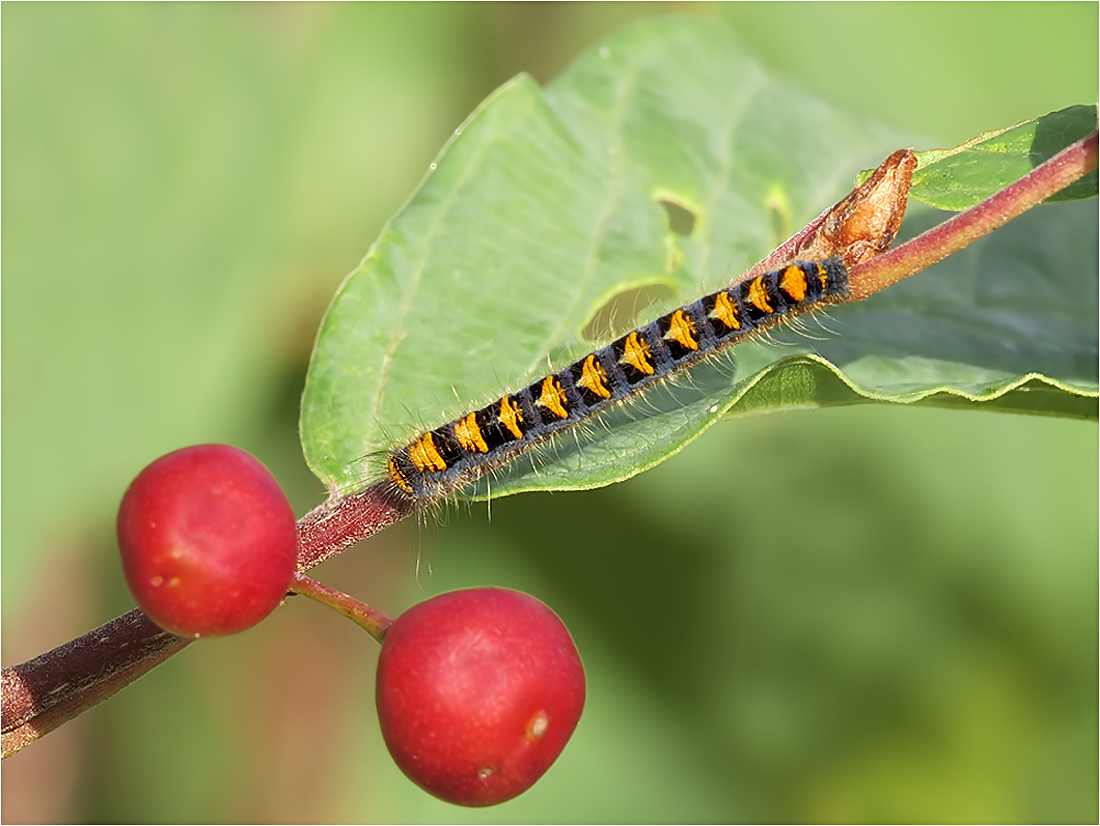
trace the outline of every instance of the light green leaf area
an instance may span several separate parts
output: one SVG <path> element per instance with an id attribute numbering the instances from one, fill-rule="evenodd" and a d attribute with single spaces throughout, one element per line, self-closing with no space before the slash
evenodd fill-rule
<path id="1" fill-rule="evenodd" d="M 667 18 L 643 22 L 599 44 L 544 90 L 522 75 L 495 92 L 456 133 L 420 187 L 341 288 L 320 330 L 303 398 L 301 434 L 308 463 L 332 489 L 355 488 L 381 476 L 380 453 L 559 368 L 611 338 L 594 320 L 611 316 L 611 326 L 625 330 L 726 283 L 848 191 L 856 170 L 876 163 L 905 142 L 766 76 L 723 24 L 707 19 Z M 1039 248 L 1021 279 L 1092 274 L 1032 317 L 1032 285 L 1015 281 L 1008 306 L 995 305 L 990 330 L 967 334 L 971 308 L 984 306 L 972 290 L 984 274 L 949 289 L 956 255 L 937 273 L 922 273 L 932 304 L 846 306 L 792 328 L 714 359 L 528 452 L 482 481 L 469 495 L 594 487 L 629 477 L 673 454 L 723 415 L 872 400 L 988 404 L 1033 410 L 1023 399 L 1046 398 L 1038 412 L 1096 416 L 1096 219 L 1092 204 L 1092 246 L 1068 275 Z M 1033 331 L 1065 313 L 1075 336 L 1065 343 L 1057 326 L 1041 337 Z M 953 331 L 942 346 L 904 349 L 943 330 Z M 647 308 L 638 297 L 660 292 L 662 299 Z M 1055 347 L 1034 359 L 1036 341 Z M 797 353 L 816 352 L 838 367 Z"/>
<path id="2" fill-rule="evenodd" d="M 999 191 L 1097 128 L 1097 107 L 1081 105 L 1068 108 L 1012 127 L 981 135 L 954 148 L 917 153 L 918 166 L 910 193 L 912 198 L 939 209 L 958 211 L 971 207 Z M 1095 198 L 1097 194 L 1097 170 L 1094 171 L 1050 198 L 1048 203 Z"/>

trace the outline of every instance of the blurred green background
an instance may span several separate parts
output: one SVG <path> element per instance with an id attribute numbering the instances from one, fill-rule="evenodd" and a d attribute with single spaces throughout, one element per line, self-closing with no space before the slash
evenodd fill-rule
<path id="1" fill-rule="evenodd" d="M 523 588 L 555 607 L 573 631 L 589 671 L 589 705 L 571 745 L 531 793 L 495 809 L 468 812 L 433 800 L 400 776 L 381 744 L 373 709 L 374 642 L 324 608 L 296 599 L 248 634 L 193 646 L 105 704 L 3 763 L 4 822 L 89 821 L 1095 821 L 1097 817 L 1097 427 L 1091 423 L 904 408 L 866 407 L 741 420 L 720 426 L 658 469 L 602 492 L 520 496 L 450 512 L 440 525 L 402 524 L 321 567 L 317 576 L 392 613 L 441 590 L 484 583 Z M 449 134 L 492 89 L 520 70 L 546 82 L 597 39 L 637 17 L 684 11 L 724 17 L 772 71 L 859 114 L 913 134 L 919 148 L 952 145 L 979 132 L 1097 98 L 1096 4 L 622 4 L 3 5 L 3 221 L 3 665 L 23 661 L 133 607 L 115 558 L 112 515 L 126 483 L 153 457 L 185 444 L 225 440 L 255 452 L 285 484 L 301 514 L 323 499 L 297 447 L 297 405 L 314 332 L 329 298 L 416 184 Z"/>

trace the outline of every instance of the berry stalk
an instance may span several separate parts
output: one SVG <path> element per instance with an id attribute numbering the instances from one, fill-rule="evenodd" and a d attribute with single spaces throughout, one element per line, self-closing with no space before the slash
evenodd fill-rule
<path id="1" fill-rule="evenodd" d="M 346 594 L 299 573 L 294 575 L 291 590 L 295 593 L 308 597 L 337 611 L 362 628 L 381 644 L 394 620 L 382 612 Z"/>

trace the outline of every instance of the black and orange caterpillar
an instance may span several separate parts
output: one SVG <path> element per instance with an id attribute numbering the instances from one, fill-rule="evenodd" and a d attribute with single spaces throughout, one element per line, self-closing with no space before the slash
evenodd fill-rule
<path id="1" fill-rule="evenodd" d="M 841 257 L 799 262 L 750 278 L 703 297 L 633 331 L 519 391 L 425 433 L 389 453 L 386 472 L 395 492 L 418 502 L 434 501 L 480 477 L 543 438 L 572 426 L 674 374 L 761 331 L 809 310 L 849 298 L 848 272 Z"/>

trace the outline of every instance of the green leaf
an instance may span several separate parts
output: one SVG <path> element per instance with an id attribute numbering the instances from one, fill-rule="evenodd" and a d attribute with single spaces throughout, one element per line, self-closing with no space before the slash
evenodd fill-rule
<path id="1" fill-rule="evenodd" d="M 606 304 L 639 288 L 659 286 L 668 297 L 647 309 L 619 301 L 618 327 L 631 327 L 724 284 L 849 190 L 853 173 L 906 143 L 770 78 L 748 58 L 727 27 L 709 19 L 667 18 L 642 22 L 598 45 L 543 91 L 522 75 L 487 99 L 449 142 L 418 190 L 342 286 L 319 334 L 302 404 L 302 441 L 310 467 L 333 489 L 356 487 L 381 474 L 368 458 L 530 382 L 608 340 L 583 337 Z M 954 404 L 956 399 L 1022 410 L 1025 398 L 1046 398 L 1037 410 L 1054 414 L 1096 416 L 1096 205 L 1059 206 L 1088 212 L 1070 220 L 1085 236 L 1070 238 L 1068 270 L 1045 254 L 1055 247 L 1035 240 L 1048 226 L 1007 234 L 1035 252 L 1025 272 L 989 276 L 995 299 L 985 330 L 969 327 L 987 306 L 972 290 L 985 284 L 983 270 L 960 282 L 957 257 L 918 278 L 917 298 L 839 307 L 824 322 L 804 321 L 805 336 L 790 330 L 736 348 L 737 367 L 721 356 L 531 451 L 498 471 L 471 494 L 595 487 L 628 477 L 672 455 L 724 414 L 875 400 Z M 838 367 L 821 360 L 789 356 L 814 349 Z M 906 296 L 904 283 L 887 292 Z"/>
<path id="2" fill-rule="evenodd" d="M 918 167 L 910 193 L 912 198 L 939 209 L 958 211 L 971 207 L 994 194 L 1097 128 L 1097 110 L 1095 106 L 1075 106 L 1008 128 L 983 134 L 954 148 L 917 153 Z M 1095 198 L 1097 194 L 1097 170 L 1093 171 L 1051 198 L 1047 202 L 1056 202 Z"/>

